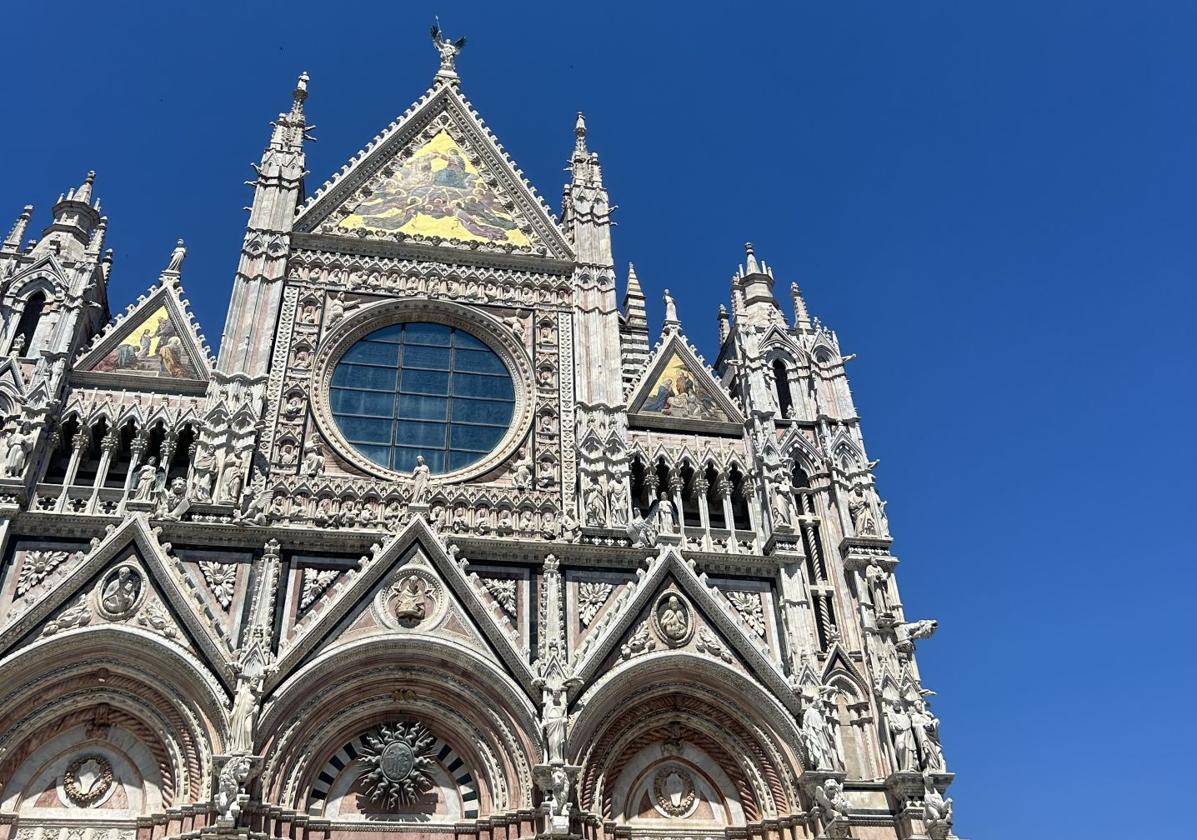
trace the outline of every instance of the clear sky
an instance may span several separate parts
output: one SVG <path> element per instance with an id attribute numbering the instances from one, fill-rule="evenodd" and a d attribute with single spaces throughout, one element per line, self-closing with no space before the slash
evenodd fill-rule
<path id="1" fill-rule="evenodd" d="M 437 65 L 427 32 L 435 12 L 448 32 L 470 39 L 459 64 L 464 90 L 537 188 L 558 208 L 576 110 L 585 111 L 616 210 L 615 247 L 619 263 L 635 262 L 658 329 L 663 288 L 674 290 L 686 333 L 713 358 L 716 316 L 747 239 L 775 269 L 782 298 L 792 279 L 802 283 L 811 311 L 838 331 L 844 351 L 860 354 L 848 369 L 895 536 L 907 615 L 940 619 L 940 633 L 919 645 L 920 663 L 942 725 L 962 837 L 1091 838 L 1192 834 L 1193 766 L 1194 628 L 1194 338 L 1197 196 L 1197 10 L 1192 3 L 1023 0 L 837 3 L 551 3 L 319 3 L 315 2 L 11 4 L 3 12 L 4 129 L 0 131 L 0 226 L 34 202 L 40 229 L 55 197 L 94 168 L 117 254 L 110 294 L 116 310 L 150 286 L 181 235 L 190 247 L 183 283 L 213 345 L 219 338 L 251 193 L 244 185 L 300 70 L 311 73 L 311 191 L 426 89 Z"/>

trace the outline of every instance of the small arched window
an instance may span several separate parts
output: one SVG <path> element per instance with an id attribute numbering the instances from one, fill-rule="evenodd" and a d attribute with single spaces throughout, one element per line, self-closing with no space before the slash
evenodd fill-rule
<path id="1" fill-rule="evenodd" d="M 710 528 L 725 529 L 727 524 L 721 492 L 720 477 L 713 464 L 708 464 L 704 474 L 707 484 L 707 501 Z"/>
<path id="2" fill-rule="evenodd" d="M 29 297 L 26 301 L 13 338 L 13 347 L 20 346 L 22 350 L 21 355 L 28 355 L 31 350 L 34 337 L 45 307 L 46 297 L 43 292 L 37 292 Z"/>
<path id="3" fill-rule="evenodd" d="M 781 417 L 789 417 L 792 412 L 792 399 L 787 369 L 782 359 L 776 359 L 772 365 L 779 410 Z"/>

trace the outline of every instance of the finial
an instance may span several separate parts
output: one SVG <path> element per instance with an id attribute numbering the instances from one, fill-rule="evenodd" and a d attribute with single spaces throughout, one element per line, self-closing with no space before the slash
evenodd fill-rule
<path id="1" fill-rule="evenodd" d="M 27 226 L 33 214 L 33 205 L 25 205 L 22 212 L 13 226 L 9 234 L 5 239 L 3 243 L 4 249 L 14 251 L 19 250 L 21 240 L 24 235 Z"/>
<path id="2" fill-rule="evenodd" d="M 308 88 L 309 76 L 305 70 L 298 76 L 295 88 L 293 92 L 293 96 L 294 110 L 301 110 L 302 106 L 308 95 Z"/>
<path id="3" fill-rule="evenodd" d="M 584 156 L 587 154 L 587 146 L 586 142 L 587 128 L 584 116 L 582 112 L 578 112 L 574 130 L 575 136 L 575 155 Z"/>
<path id="4" fill-rule="evenodd" d="M 796 282 L 792 282 L 790 288 L 791 295 L 793 303 L 795 318 L 795 326 L 809 326 L 810 322 L 809 314 L 799 286 Z"/>
<path id="5" fill-rule="evenodd" d="M 753 246 L 751 242 L 745 242 L 746 260 L 746 274 L 754 274 L 759 273 L 760 269 L 755 255 Z"/>
<path id="6" fill-rule="evenodd" d="M 90 202 L 92 194 L 92 189 L 96 175 L 95 170 L 88 172 L 85 181 L 78 189 L 74 191 L 74 200 L 84 203 Z"/>
<path id="7" fill-rule="evenodd" d="M 465 46 L 467 40 L 463 37 L 451 42 L 444 34 L 439 25 L 439 18 L 436 18 L 436 22 L 431 28 L 431 37 L 440 57 L 440 65 L 436 78 L 456 82 L 458 78 L 455 68 L 455 61 L 457 56 Z"/>
<path id="8" fill-rule="evenodd" d="M 634 290 L 634 294 L 642 295 L 642 293 L 634 265 L 633 263 L 629 262 L 628 271 L 628 279 L 627 283 L 629 292 L 630 293 Z"/>

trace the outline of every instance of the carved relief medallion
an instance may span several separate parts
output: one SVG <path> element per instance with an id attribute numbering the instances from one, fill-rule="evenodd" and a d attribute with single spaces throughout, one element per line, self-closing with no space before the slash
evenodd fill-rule
<path id="1" fill-rule="evenodd" d="M 696 795 L 693 779 L 687 771 L 678 767 L 667 767 L 657 771 L 652 784 L 654 804 L 658 811 L 670 818 L 679 818 L 687 816 L 694 808 Z"/>
<path id="2" fill-rule="evenodd" d="M 668 592 L 661 595 L 654 608 L 652 617 L 655 630 L 662 640 L 671 647 L 679 647 L 686 644 L 691 638 L 694 628 L 690 607 L 678 593 Z"/>
<path id="3" fill-rule="evenodd" d="M 96 608 L 101 615 L 111 620 L 118 620 L 126 618 L 133 614 L 144 599 L 146 592 L 146 586 L 141 573 L 136 566 L 127 562 L 119 565 L 108 572 L 102 579 L 96 591 Z"/>
<path id="4" fill-rule="evenodd" d="M 79 807 L 88 807 L 97 803 L 107 794 L 113 783 L 113 772 L 109 763 L 104 757 L 92 754 L 77 758 L 67 768 L 63 776 L 63 790 L 70 802 Z"/>
<path id="5" fill-rule="evenodd" d="M 376 611 L 385 624 L 392 627 L 409 629 L 430 625 L 440 618 L 446 606 L 446 600 L 441 582 L 427 571 L 419 568 L 407 568 L 399 571 L 393 578 L 390 584 L 381 590 L 375 600 Z"/>
<path id="6" fill-rule="evenodd" d="M 431 753 L 436 738 L 418 721 L 384 726 L 363 738 L 365 749 L 361 757 L 362 772 L 359 778 L 365 795 L 380 805 L 391 808 L 410 803 L 433 786 L 434 781 L 431 774 L 435 762 Z"/>

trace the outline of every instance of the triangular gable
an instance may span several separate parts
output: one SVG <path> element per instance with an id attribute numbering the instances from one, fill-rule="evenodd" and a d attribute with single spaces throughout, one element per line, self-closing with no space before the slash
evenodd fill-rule
<path id="1" fill-rule="evenodd" d="M 46 281 L 46 291 L 51 293 L 66 288 L 66 273 L 56 256 L 52 254 L 47 254 L 37 259 L 30 265 L 23 268 L 6 281 L 6 292 L 3 299 L 6 304 L 11 304 L 14 299 L 19 296 L 23 297 L 27 289 L 27 282 L 30 278 L 50 276 L 54 279 Z"/>
<path id="2" fill-rule="evenodd" d="M 569 261 L 573 249 L 545 205 L 454 85 L 438 85 L 377 137 L 300 209 L 295 225 L 296 232 L 381 240 L 411 241 L 474 250 L 538 254 Z"/>
<path id="3" fill-rule="evenodd" d="M 788 706 L 796 710 L 792 692 L 779 666 L 771 657 L 768 647 L 759 640 L 751 639 L 725 597 L 707 583 L 705 574 L 698 575 L 673 547 L 665 547 L 623 602 L 618 613 L 595 635 L 587 638 L 576 653 L 572 676 L 579 682 L 579 695 L 606 670 L 603 666 L 619 645 L 634 636 L 634 625 L 671 576 L 705 622 L 716 630 L 753 676 L 757 678 Z"/>
<path id="4" fill-rule="evenodd" d="M 692 427 L 695 423 L 704 428 L 717 424 L 737 433 L 742 430 L 743 416 L 725 390 L 703 364 L 680 332 L 674 331 L 663 341 L 646 367 L 645 373 L 631 391 L 629 405 L 630 422 L 635 425 Z"/>
<path id="5" fill-rule="evenodd" d="M 176 283 L 162 282 L 99 335 L 75 366 L 75 374 L 93 384 L 104 384 L 119 376 L 122 385 L 137 387 L 139 383 L 151 388 L 156 380 L 173 385 L 180 383 L 206 383 L 210 374 L 210 361 L 201 337 Z"/>
<path id="6" fill-rule="evenodd" d="M 512 676 L 530 696 L 534 696 L 533 685 L 534 676 L 528 664 L 482 600 L 460 564 L 450 555 L 422 517 L 418 517 L 358 569 L 346 573 L 322 600 L 301 621 L 293 638 L 280 650 L 277 668 L 267 682 L 268 692 L 280 684 L 307 659 L 336 627 L 369 599 L 385 576 L 411 563 L 414 554 L 419 553 L 446 588 L 454 601 L 462 607 L 462 618 L 472 622 L 472 629 L 489 645 Z"/>
<path id="7" fill-rule="evenodd" d="M 214 616 L 177 560 L 168 555 L 152 530 L 144 514 L 136 514 L 95 544 L 83 560 L 41 597 L 26 600 L 24 609 L 14 609 L 0 628 L 0 653 L 7 652 L 67 605 L 67 611 L 95 608 L 83 602 L 94 599 L 95 588 L 104 584 L 103 575 L 126 561 L 128 551 L 132 549 L 137 559 L 136 565 L 149 579 L 146 583 L 154 593 L 129 618 L 136 623 L 159 631 L 174 626 L 187 638 L 180 637 L 180 644 L 190 643 L 206 662 L 211 673 L 227 685 L 227 670 L 232 662 L 232 648 Z M 169 629 L 161 635 L 171 638 Z"/>

